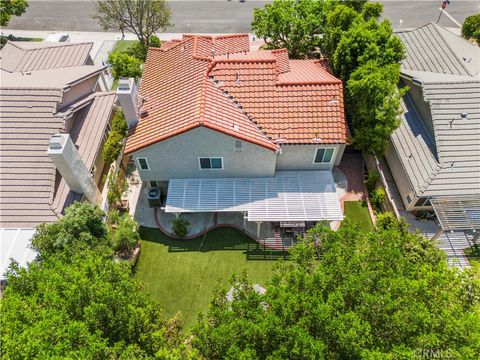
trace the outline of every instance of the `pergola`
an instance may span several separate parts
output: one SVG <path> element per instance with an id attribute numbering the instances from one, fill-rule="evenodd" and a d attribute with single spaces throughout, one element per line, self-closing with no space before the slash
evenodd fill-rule
<path id="1" fill-rule="evenodd" d="M 284 222 L 317 221 L 325 220 L 330 221 L 342 220 L 343 216 L 332 173 L 328 171 L 278 171 L 274 177 L 246 178 L 220 178 L 170 179 L 169 184 L 165 212 L 178 214 L 182 213 L 203 212 L 243 212 L 246 219 L 257 223 L 257 232 L 262 222 Z"/>
<path id="2" fill-rule="evenodd" d="M 433 239 L 438 238 L 443 231 L 475 231 L 474 240 L 478 239 L 480 232 L 480 199 L 472 197 L 456 197 L 454 198 L 433 198 L 431 202 L 438 219 L 441 227 Z"/>

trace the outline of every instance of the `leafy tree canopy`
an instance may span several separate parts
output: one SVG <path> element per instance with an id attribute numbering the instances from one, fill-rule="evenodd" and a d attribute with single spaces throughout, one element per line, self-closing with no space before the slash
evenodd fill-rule
<path id="1" fill-rule="evenodd" d="M 377 154 L 383 153 L 391 133 L 399 126 L 400 106 L 401 97 L 405 94 L 407 88 L 400 89 L 396 88 L 399 81 L 399 65 L 394 63 L 383 66 L 379 66 L 375 61 L 371 61 L 357 68 L 350 77 L 347 83 L 347 91 L 352 111 L 351 116 L 351 121 L 355 130 L 353 140 L 356 147 L 363 149 L 370 153 Z"/>
<path id="2" fill-rule="evenodd" d="M 118 51 L 114 51 L 109 54 L 108 61 L 111 66 L 112 75 L 115 79 L 119 79 L 121 77 L 129 77 L 138 78 L 142 75 L 142 71 L 141 64 L 142 66 L 142 61 L 135 57 L 128 54 L 129 53 Z"/>
<path id="3" fill-rule="evenodd" d="M 419 234 L 410 233 L 404 223 L 399 223 L 391 214 L 380 215 L 376 229 L 364 234 L 348 225 L 335 232 L 325 227 L 318 226 L 309 232 L 304 241 L 292 250 L 292 261 L 281 264 L 265 294 L 257 294 L 245 276 L 234 279 L 234 302 L 226 300 L 226 290 L 219 290 L 212 301 L 208 314 L 194 327 L 192 343 L 205 358 L 215 359 L 411 359 L 418 355 L 418 349 L 445 350 L 453 359 L 478 359 L 480 352 L 480 268 L 460 271 L 448 267 L 443 254 L 432 242 Z"/>
<path id="4" fill-rule="evenodd" d="M 29 6 L 27 0 L 0 0 L 0 26 L 7 26 L 9 21 L 12 16 L 21 16 L 26 10 Z"/>
<path id="5" fill-rule="evenodd" d="M 472 39 L 476 41 L 479 46 L 480 44 L 480 13 L 478 14 L 472 15 L 468 17 L 467 17 L 462 25 L 462 36 L 466 39 Z"/>
<path id="6" fill-rule="evenodd" d="M 274 0 L 272 4 L 268 4 L 263 8 L 258 8 L 254 10 L 254 18 L 252 24 L 252 29 L 258 37 L 263 38 L 269 48 L 273 49 L 284 48 L 288 49 L 290 57 L 295 58 L 313 57 L 319 52 L 320 34 L 323 29 L 323 24 L 325 1 L 305 0 Z"/>
<path id="7" fill-rule="evenodd" d="M 141 43 L 147 48 L 150 46 L 151 36 L 160 31 L 164 31 L 166 27 L 173 25 L 170 23 L 171 15 L 171 11 L 169 6 L 165 0 L 98 0 L 96 3 L 96 13 L 94 18 L 97 19 L 104 30 L 114 29 L 122 32 L 129 31 L 136 34 Z"/>
<path id="8" fill-rule="evenodd" d="M 85 202 L 75 202 L 67 208 L 64 216 L 54 223 L 48 224 L 42 224 L 38 226 L 32 240 L 32 247 L 39 252 L 42 258 L 60 252 L 65 252 L 71 254 L 86 249 L 108 246 L 107 230 L 103 220 L 105 214 L 98 206 Z"/>
<path id="9" fill-rule="evenodd" d="M 27 270 L 13 267 L 7 279 L 8 283 L 1 301 L 2 309 L 0 317 L 1 321 L 2 354 L 5 359 L 61 358 L 78 359 L 136 359 L 152 357 L 156 354 L 164 354 L 163 359 L 173 359 L 181 353 L 178 347 L 180 328 L 178 317 L 166 321 L 158 305 L 139 289 L 131 276 L 130 268 L 124 263 L 116 263 L 111 257 L 107 258 L 92 251 L 84 251 L 71 255 L 67 262 L 65 256 L 55 256 L 30 264 Z"/>

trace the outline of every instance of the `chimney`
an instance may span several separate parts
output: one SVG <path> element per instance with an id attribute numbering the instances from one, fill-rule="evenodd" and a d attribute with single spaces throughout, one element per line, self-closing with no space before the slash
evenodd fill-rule
<path id="1" fill-rule="evenodd" d="M 101 200 L 101 194 L 91 176 L 89 171 L 81 158 L 79 153 L 73 142 L 68 134 L 55 134 L 50 138 L 49 147 L 47 153 L 52 160 L 55 166 L 65 180 L 70 189 L 75 192 L 80 194 L 84 194 L 90 202 L 98 204 Z"/>
<path id="2" fill-rule="evenodd" d="M 137 105 L 138 98 L 138 94 L 137 87 L 133 78 L 120 78 L 118 84 L 117 95 L 129 128 L 134 125 L 138 122 L 138 103 Z"/>

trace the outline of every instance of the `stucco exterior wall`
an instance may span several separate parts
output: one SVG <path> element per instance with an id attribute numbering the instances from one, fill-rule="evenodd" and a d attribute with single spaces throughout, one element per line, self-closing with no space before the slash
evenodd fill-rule
<path id="1" fill-rule="evenodd" d="M 276 159 L 276 152 L 271 150 L 243 141 L 241 150 L 236 148 L 236 139 L 221 133 L 205 128 L 198 128 L 142 149 L 132 154 L 139 172 L 142 181 L 167 181 L 174 178 L 205 178 L 228 177 L 267 177 L 274 176 Z M 224 169 L 220 170 L 200 170 L 198 157 L 222 157 Z M 140 156 L 147 158 L 150 170 L 141 170 L 137 160 Z"/>
<path id="2" fill-rule="evenodd" d="M 98 74 L 92 77 L 87 79 L 72 87 L 69 91 L 65 93 L 64 97 L 60 106 L 62 107 L 71 103 L 86 95 L 92 93 L 96 84 L 98 78 Z"/>
<path id="3" fill-rule="evenodd" d="M 276 170 L 331 170 L 333 166 L 339 164 L 345 149 L 345 144 L 334 144 L 330 145 L 281 145 L 282 152 L 278 155 L 276 163 Z M 318 164 L 313 162 L 317 147 L 318 148 L 333 148 L 335 149 L 330 163 Z"/>
<path id="4" fill-rule="evenodd" d="M 411 204 L 414 203 L 414 192 L 412 188 L 409 180 L 404 170 L 397 153 L 393 145 L 389 142 L 385 151 L 385 159 L 386 159 L 393 177 L 395 181 L 396 185 L 402 199 L 404 205 L 407 210 L 409 210 Z M 409 195 L 412 201 L 409 203 L 407 199 L 407 195 Z"/>

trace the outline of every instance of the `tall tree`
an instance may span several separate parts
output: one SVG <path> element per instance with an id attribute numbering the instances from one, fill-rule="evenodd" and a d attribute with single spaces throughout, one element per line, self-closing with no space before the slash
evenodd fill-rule
<path id="1" fill-rule="evenodd" d="M 212 301 L 208 313 L 194 328 L 192 343 L 206 359 L 413 359 L 426 350 L 454 359 L 477 359 L 480 355 L 480 268 L 459 271 L 448 267 L 444 255 L 434 244 L 420 234 L 410 233 L 404 223 L 399 223 L 392 215 L 381 215 L 375 229 L 366 234 L 350 226 L 341 227 L 337 232 L 319 226 L 309 232 L 305 239 L 292 250 L 292 260 L 281 265 L 264 295 L 258 294 L 244 277 L 233 279 L 234 297 L 231 303 L 225 298 L 226 290 L 219 290 Z"/>
<path id="2" fill-rule="evenodd" d="M 268 47 L 272 49 L 284 48 L 288 49 L 290 57 L 297 58 L 313 57 L 319 52 L 320 36 L 323 30 L 323 26 L 325 1 L 321 0 L 274 0 L 272 4 L 268 4 L 263 8 L 258 8 L 254 10 L 254 18 L 252 24 L 252 29 L 257 37 L 264 39 Z"/>
<path id="3" fill-rule="evenodd" d="M 28 269 L 19 269 L 14 266 L 7 278 L 8 285 L 1 300 L 1 319 L 2 358 L 10 359 L 58 358 L 81 359 L 129 359 L 152 358 L 156 354 L 172 354 L 161 358 L 172 358 L 179 353 L 180 326 L 178 317 L 166 321 L 158 304 L 142 292 L 131 276 L 131 269 L 124 263 L 118 263 L 93 251 L 83 251 L 73 255 L 59 254 L 30 264 Z"/>
<path id="4" fill-rule="evenodd" d="M 7 26 L 9 21 L 12 16 L 21 16 L 26 10 L 29 6 L 27 0 L 0 0 L 0 26 Z"/>
<path id="5" fill-rule="evenodd" d="M 355 146 L 372 154 L 383 154 L 388 140 L 391 134 L 400 125 L 399 115 L 401 114 L 400 105 L 401 98 L 407 90 L 407 88 L 398 89 L 397 85 L 399 81 L 399 68 L 397 64 L 390 64 L 383 66 L 379 66 L 376 62 L 372 61 L 359 67 L 354 71 L 347 83 L 347 92 L 350 100 L 351 120 L 354 129 L 353 141 Z"/>
<path id="6" fill-rule="evenodd" d="M 167 26 L 171 26 L 170 20 L 171 18 L 171 11 L 169 6 L 165 0 L 98 0 L 96 3 L 96 13 L 93 18 L 97 19 L 104 30 L 112 29 L 124 32 L 129 31 L 136 34 L 141 43 L 146 47 L 150 46 L 150 36 L 159 31 L 164 31 Z"/>

